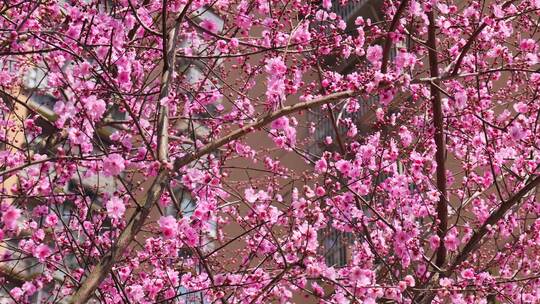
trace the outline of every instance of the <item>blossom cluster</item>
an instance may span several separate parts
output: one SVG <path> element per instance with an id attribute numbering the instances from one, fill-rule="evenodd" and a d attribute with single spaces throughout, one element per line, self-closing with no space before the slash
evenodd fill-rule
<path id="1" fill-rule="evenodd" d="M 537 187 L 540 183 L 539 68 L 538 23 L 540 0 L 507 1 L 389 0 L 364 10 L 360 1 L 199 0 L 23 1 L 5 0 L 0 6 L 0 268 L 0 302 L 33 303 L 39 297 L 43 302 L 156 303 L 164 302 L 287 303 L 310 301 L 324 303 L 435 303 L 540 302 L 539 268 L 540 210 Z"/>

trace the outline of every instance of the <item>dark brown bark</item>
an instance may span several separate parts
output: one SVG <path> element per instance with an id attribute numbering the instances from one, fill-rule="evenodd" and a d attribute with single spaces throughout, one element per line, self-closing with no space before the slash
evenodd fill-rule
<path id="1" fill-rule="evenodd" d="M 433 122 L 435 130 L 434 134 L 434 138 L 436 146 L 436 153 L 435 157 L 437 165 L 436 176 L 436 182 L 440 197 L 437 206 L 437 234 L 440 239 L 440 244 L 437 250 L 436 264 L 439 268 L 443 267 L 446 261 L 447 251 L 444 244 L 444 238 L 446 235 L 448 223 L 448 208 L 445 161 L 445 157 L 446 149 L 444 137 L 444 119 L 442 111 L 441 99 L 438 82 L 432 81 L 430 87 L 433 116 Z M 439 75 L 437 52 L 437 47 L 435 21 L 433 10 L 427 13 L 430 24 L 428 28 L 428 38 L 427 43 L 429 48 L 428 53 L 429 57 L 430 77 L 437 79 Z"/>
<path id="2" fill-rule="evenodd" d="M 397 27 L 400 19 L 408 3 L 408 0 L 402 0 L 391 22 L 390 26 L 386 35 L 385 43 L 383 49 L 383 54 L 381 70 L 382 74 L 387 72 L 388 62 L 392 45 L 391 35 Z"/>

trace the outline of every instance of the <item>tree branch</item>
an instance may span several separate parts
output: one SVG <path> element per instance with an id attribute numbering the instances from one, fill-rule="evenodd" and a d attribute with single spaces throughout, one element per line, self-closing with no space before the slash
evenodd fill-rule
<path id="1" fill-rule="evenodd" d="M 83 282 L 73 297 L 71 303 L 78 304 L 86 303 L 101 283 L 111 271 L 112 267 L 117 260 L 120 259 L 125 250 L 133 240 L 142 227 L 152 208 L 163 192 L 165 182 L 168 176 L 168 172 L 163 166 L 160 170 L 149 191 L 143 206 L 139 206 L 126 228 L 122 232 L 113 246 L 100 260 L 89 275 Z M 184 8 L 179 18 L 175 21 L 175 25 L 167 37 L 166 24 L 167 15 L 163 13 L 163 37 L 164 67 L 162 72 L 160 92 L 158 103 L 169 95 L 169 88 L 174 69 L 175 55 L 177 36 L 181 23 L 183 17 L 189 6 L 188 3 Z M 159 111 L 158 126 L 158 160 L 162 162 L 166 162 L 168 157 L 168 106 L 164 105 L 158 104 Z M 166 8 L 166 2 L 165 0 L 162 7 Z"/>
<path id="2" fill-rule="evenodd" d="M 168 136 L 169 114 L 169 110 L 168 103 L 166 102 L 162 104 L 162 100 L 168 98 L 171 79 L 172 78 L 175 64 L 175 53 L 177 42 L 177 35 L 180 25 L 181 24 L 177 22 L 175 26 L 167 36 L 166 32 L 163 33 L 163 39 L 164 65 L 161 78 L 161 84 L 159 98 L 157 106 L 159 110 L 158 123 L 158 160 L 163 163 L 167 162 L 168 158 Z"/>
<path id="3" fill-rule="evenodd" d="M 457 75 L 458 72 L 462 62 L 465 56 L 471 47 L 475 40 L 485 28 L 487 25 L 487 23 L 483 22 L 482 23 L 473 33 L 464 46 L 458 58 L 450 75 L 453 76 Z M 511 5 L 512 3 L 516 1 L 517 0 L 510 0 L 503 4 L 502 7 L 504 9 Z M 491 16 L 493 17 L 493 13 Z"/>
<path id="4" fill-rule="evenodd" d="M 152 185 L 149 191 L 144 205 L 137 210 L 129 222 L 127 226 L 122 232 L 110 251 L 103 255 L 98 263 L 92 270 L 88 276 L 81 284 L 79 288 L 72 298 L 70 303 L 77 304 L 87 303 L 99 285 L 109 274 L 115 262 L 120 259 L 125 250 L 140 230 L 149 214 L 153 206 L 160 196 L 163 190 L 163 185 L 169 173 L 165 170 L 161 170 Z"/>
<path id="5" fill-rule="evenodd" d="M 299 111 L 322 105 L 338 99 L 348 98 L 355 96 L 357 92 L 350 90 L 331 94 L 322 97 L 288 106 L 272 112 L 265 116 L 258 119 L 253 123 L 240 128 L 206 145 L 196 152 L 185 156 L 175 161 L 174 170 L 175 171 L 197 159 L 241 137 L 254 130 L 262 127 L 270 123 L 276 119 Z"/>
<path id="6" fill-rule="evenodd" d="M 445 145 L 443 125 L 444 121 L 442 110 L 440 91 L 436 82 L 431 82 L 430 88 L 432 104 L 433 116 L 435 131 L 434 138 L 436 146 L 436 155 L 435 155 L 437 166 L 436 173 L 437 181 L 437 188 L 440 194 L 439 201 L 437 205 L 437 219 L 439 222 L 437 226 L 437 234 L 440 240 L 440 244 L 437 250 L 436 265 L 441 269 L 446 261 L 447 252 L 444 243 L 448 223 L 447 196 L 446 182 L 445 155 L 446 149 Z M 437 46 L 435 28 L 435 20 L 433 10 L 427 13 L 429 19 L 428 34 L 428 52 L 430 71 L 430 77 L 437 79 L 439 76 L 439 72 L 437 54 Z"/>
<path id="7" fill-rule="evenodd" d="M 540 184 L 540 176 L 536 175 L 533 180 L 526 184 L 524 187 L 508 200 L 502 203 L 500 207 L 493 213 L 492 213 L 480 228 L 474 232 L 472 236 L 445 272 L 440 275 L 443 277 L 449 277 L 452 273 L 460 264 L 466 260 L 469 255 L 479 247 L 483 238 L 489 231 L 488 227 L 493 225 L 503 218 L 507 211 L 520 201 L 524 196 Z M 431 303 L 435 295 L 433 291 L 429 291 L 423 298 L 422 303 Z"/>
<path id="8" fill-rule="evenodd" d="M 383 49 L 383 54 L 381 70 L 382 73 L 386 73 L 387 71 L 389 57 L 392 44 L 392 38 L 391 36 L 399 24 L 399 20 L 408 3 L 408 0 L 402 0 L 393 18 L 389 29 L 386 35 L 385 43 Z"/>
<path id="9" fill-rule="evenodd" d="M 522 199 L 530 191 L 540 184 L 540 175 L 537 175 L 511 198 L 501 204 L 500 208 L 490 215 L 488 219 L 484 223 L 473 235 L 471 238 L 463 248 L 463 249 L 454 260 L 449 268 L 446 270 L 445 275 L 447 276 L 468 257 L 468 255 L 474 251 L 480 243 L 482 239 L 488 232 L 488 227 L 496 224 L 499 220 L 503 218 L 507 211 Z"/>

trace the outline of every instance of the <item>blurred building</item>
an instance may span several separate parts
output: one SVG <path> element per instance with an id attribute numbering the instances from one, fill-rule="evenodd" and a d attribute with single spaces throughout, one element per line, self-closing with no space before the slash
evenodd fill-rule
<path id="1" fill-rule="evenodd" d="M 309 153 L 320 157 L 324 151 L 340 152 L 338 137 L 345 142 L 348 138 L 347 133 L 350 128 L 343 122 L 348 120 L 357 127 L 359 136 L 368 135 L 372 129 L 375 119 L 375 110 L 379 104 L 379 96 L 370 96 L 366 97 L 357 97 L 360 107 L 355 113 L 349 113 L 345 106 L 331 111 L 325 107 L 318 107 L 308 112 L 308 122 L 314 124 L 315 130 L 309 148 Z M 333 0 L 331 10 L 341 17 L 347 24 L 346 32 L 355 33 L 355 22 L 357 18 L 370 19 L 372 23 L 383 21 L 382 10 L 383 1 L 377 0 L 348 1 L 345 5 L 341 5 L 339 0 Z M 321 253 L 325 256 L 326 264 L 338 267 L 346 265 L 350 258 L 349 245 L 354 241 L 349 234 L 338 231 L 329 224 L 319 235 Z M 346 58 L 331 57 L 325 58 L 324 63 L 326 68 L 344 75 L 355 72 L 360 63 L 369 69 L 369 62 L 360 62 L 357 55 Z M 404 46 L 393 46 L 390 52 L 390 62 L 395 57 L 396 49 Z M 327 144 L 327 138 L 331 138 L 331 144 Z M 337 128 L 333 125 L 335 121 Z"/>

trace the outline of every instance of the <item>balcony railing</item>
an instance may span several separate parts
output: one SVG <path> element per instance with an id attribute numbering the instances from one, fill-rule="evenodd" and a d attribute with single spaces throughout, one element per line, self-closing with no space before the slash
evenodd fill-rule
<path id="1" fill-rule="evenodd" d="M 347 264 L 348 259 L 347 250 L 350 243 L 351 238 L 349 234 L 340 231 L 329 225 L 323 229 L 319 233 L 319 237 L 322 242 L 321 250 L 325 258 L 325 261 L 328 266 L 332 266 L 341 267 Z"/>
<path id="2" fill-rule="evenodd" d="M 309 113 L 308 120 L 315 124 L 315 132 L 313 135 L 313 141 L 309 152 L 314 155 L 320 156 L 324 150 L 323 147 L 323 143 L 326 137 L 336 138 L 336 133 L 327 109 L 317 108 Z M 378 96 L 372 96 L 368 98 L 361 98 L 359 101 L 360 107 L 355 113 L 350 113 L 343 109 L 338 112 L 334 111 L 335 119 L 338 124 L 338 131 L 341 136 L 345 136 L 349 128 L 341 121 L 337 120 L 349 119 L 357 126 L 360 132 L 362 128 L 360 127 L 367 122 L 363 121 L 367 115 L 378 102 Z"/>
<path id="3" fill-rule="evenodd" d="M 343 20 L 347 22 L 354 14 L 358 9 L 358 8 L 362 6 L 363 2 L 367 2 L 367 0 L 357 1 L 348 1 L 346 4 L 342 5 L 340 4 L 341 0 L 333 0 L 332 3 L 332 7 L 334 12 L 340 16 Z"/>
<path id="4" fill-rule="evenodd" d="M 379 7 L 381 0 L 348 0 L 346 4 L 341 4 L 342 0 L 332 0 L 332 11 L 342 18 L 348 24 L 352 23 L 356 17 L 361 15 L 366 17 L 375 18 L 377 17 L 373 14 L 378 10 L 372 10 L 370 6 Z"/>

